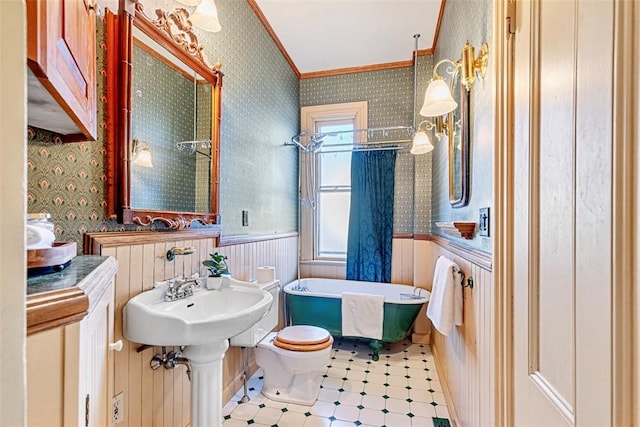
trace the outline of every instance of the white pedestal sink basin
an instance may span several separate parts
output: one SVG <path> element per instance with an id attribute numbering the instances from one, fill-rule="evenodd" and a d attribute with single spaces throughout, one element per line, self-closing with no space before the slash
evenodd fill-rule
<path id="1" fill-rule="evenodd" d="M 166 284 L 144 292 L 130 299 L 123 309 L 123 332 L 126 339 L 138 343 L 159 346 L 186 346 L 183 353 L 191 364 L 191 427 L 209 427 L 220 426 L 222 421 L 222 361 L 228 346 L 228 339 L 248 329 L 260 320 L 271 307 L 272 297 L 269 293 L 256 288 L 244 286 L 230 286 L 229 282 L 218 290 L 194 289 L 192 296 L 172 301 L 164 301 L 168 286 Z"/>

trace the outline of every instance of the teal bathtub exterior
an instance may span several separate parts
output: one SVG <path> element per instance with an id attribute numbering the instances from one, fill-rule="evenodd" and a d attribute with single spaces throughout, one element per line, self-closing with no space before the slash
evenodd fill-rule
<path id="1" fill-rule="evenodd" d="M 375 285 L 375 289 L 383 289 L 379 285 L 389 286 L 390 295 L 385 288 L 385 295 L 382 340 L 370 340 L 370 346 L 373 351 L 372 360 L 379 360 L 379 351 L 383 342 L 397 342 L 407 337 L 410 333 L 417 316 L 422 306 L 429 299 L 429 293 L 425 290 L 404 285 L 384 284 L 331 279 L 313 279 L 297 280 L 284 287 L 289 325 L 311 325 L 321 327 L 328 330 L 333 336 L 342 336 L 341 292 L 356 292 L 360 290 L 364 293 L 375 293 L 370 285 Z M 327 289 L 323 289 L 323 283 L 328 283 Z M 322 296 L 325 291 L 326 295 Z"/>

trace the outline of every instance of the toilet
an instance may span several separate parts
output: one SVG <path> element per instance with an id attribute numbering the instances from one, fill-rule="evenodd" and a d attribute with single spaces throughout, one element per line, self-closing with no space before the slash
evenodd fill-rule
<path id="1" fill-rule="evenodd" d="M 230 339 L 230 346 L 254 347 L 256 363 L 263 369 L 263 382 L 262 394 L 272 400 L 310 406 L 314 404 L 319 394 L 323 371 L 329 362 L 333 343 L 333 338 L 327 330 L 313 326 L 301 325 L 289 326 L 277 332 L 271 332 L 278 324 L 279 292 L 279 280 L 265 283 L 248 284 L 245 286 L 257 286 L 273 295 L 272 307 L 262 320 L 248 330 Z M 238 284 L 232 278 L 232 284 Z"/>

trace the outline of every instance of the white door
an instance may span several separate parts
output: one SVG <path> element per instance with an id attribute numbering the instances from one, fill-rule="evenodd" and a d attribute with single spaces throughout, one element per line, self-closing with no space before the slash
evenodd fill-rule
<path id="1" fill-rule="evenodd" d="M 513 337 L 514 421 L 515 426 L 612 426 L 612 374 L 613 334 L 614 246 L 615 214 L 614 203 L 614 0 L 534 0 L 516 2 L 517 30 L 515 36 L 514 110 L 515 114 L 514 157 L 514 333 Z"/>

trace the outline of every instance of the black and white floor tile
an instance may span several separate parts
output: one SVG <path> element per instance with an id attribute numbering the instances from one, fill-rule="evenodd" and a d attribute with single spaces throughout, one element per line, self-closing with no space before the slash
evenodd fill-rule
<path id="1" fill-rule="evenodd" d="M 368 342 L 338 338 L 334 343 L 330 361 L 327 365 L 318 399 L 312 407 L 269 400 L 260 393 L 262 385 L 262 369 L 258 370 L 248 381 L 250 402 L 239 403 L 243 393 L 240 389 L 225 406 L 223 427 L 348 427 L 424 427 L 448 425 L 449 415 L 431 350 L 429 345 L 412 344 L 407 340 L 385 346 L 380 352 L 380 360 L 372 361 Z"/>

